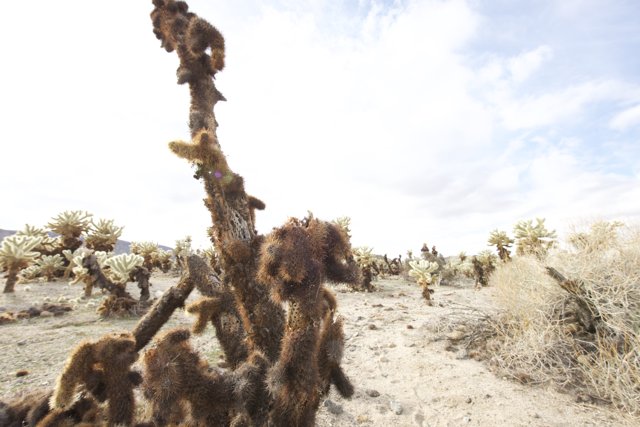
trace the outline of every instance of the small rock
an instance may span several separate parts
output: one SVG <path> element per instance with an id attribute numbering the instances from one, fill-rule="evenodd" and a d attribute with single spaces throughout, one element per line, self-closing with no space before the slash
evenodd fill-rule
<path id="1" fill-rule="evenodd" d="M 408 329 L 414 329 L 414 327 L 410 324 L 409 324 L 405 327 Z"/>
<path id="2" fill-rule="evenodd" d="M 463 338 L 465 334 L 461 331 L 459 330 L 455 330 L 448 334 L 447 337 L 448 339 L 453 341 L 457 341 Z"/>
<path id="3" fill-rule="evenodd" d="M 472 399 L 470 396 L 468 399 L 467 397 L 466 403 L 468 404 L 472 403 Z"/>
<path id="4" fill-rule="evenodd" d="M 396 344 L 394 343 L 392 343 L 388 345 L 388 348 L 395 348 L 396 346 Z"/>
<path id="5" fill-rule="evenodd" d="M 40 313 L 40 317 L 46 318 L 49 317 L 53 317 L 54 315 L 55 314 L 49 311 L 43 311 Z"/>
<path id="6" fill-rule="evenodd" d="M 329 399 L 324 400 L 324 405 L 330 413 L 337 415 L 338 415 L 344 412 L 342 406 L 336 403 Z"/>
<path id="7" fill-rule="evenodd" d="M 388 363 L 389 361 L 389 359 L 388 358 L 383 356 L 384 357 L 382 357 L 378 360 L 382 363 Z"/>
<path id="8" fill-rule="evenodd" d="M 373 397 L 379 397 L 380 395 L 380 394 L 377 390 L 373 389 L 367 389 L 365 392 L 368 396 Z"/>
<path id="9" fill-rule="evenodd" d="M 25 376 L 29 374 L 29 372 L 30 371 L 22 369 L 24 370 L 18 370 L 15 375 L 17 376 L 15 377 L 21 377 Z"/>
<path id="10" fill-rule="evenodd" d="M 469 423 L 471 422 L 471 418 L 468 416 L 464 416 L 466 417 L 463 417 L 462 421 L 465 423 Z"/>
<path id="11" fill-rule="evenodd" d="M 23 340 L 19 341 L 15 344 L 19 346 L 23 346 L 27 344 L 27 341 L 26 340 Z"/>
<path id="12" fill-rule="evenodd" d="M 390 401 L 389 404 L 390 409 L 397 415 L 401 415 L 403 413 L 403 409 L 402 405 L 398 402 L 394 401 Z"/>
<path id="13" fill-rule="evenodd" d="M 367 423 L 371 421 L 371 419 L 366 415 L 362 415 L 362 414 L 357 416 L 356 421 L 359 424 Z"/>
<path id="14" fill-rule="evenodd" d="M 421 427 L 423 426 L 424 420 L 425 419 L 423 414 L 421 412 L 417 412 L 414 416 L 414 420 L 417 425 Z"/>
<path id="15" fill-rule="evenodd" d="M 368 327 L 368 329 L 372 330 L 376 330 L 378 329 L 376 325 L 374 324 L 369 324 Z"/>
<path id="16" fill-rule="evenodd" d="M 356 320 L 359 321 L 363 320 L 366 318 L 362 316 L 358 316 Z"/>

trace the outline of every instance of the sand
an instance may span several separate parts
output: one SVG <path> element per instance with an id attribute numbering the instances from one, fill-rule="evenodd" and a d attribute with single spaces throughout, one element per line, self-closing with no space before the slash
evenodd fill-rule
<path id="1" fill-rule="evenodd" d="M 377 289 L 374 293 L 353 292 L 344 285 L 333 286 L 339 301 L 338 313 L 344 318 L 346 340 L 343 367 L 357 389 L 350 400 L 342 399 L 334 390 L 321 404 L 317 420 L 318 426 L 619 426 L 640 425 L 640 419 L 627 416 L 609 406 L 578 402 L 575 395 L 559 392 L 549 387 L 526 385 L 492 371 L 488 364 L 471 359 L 462 346 L 452 346 L 447 338 L 456 336 L 461 321 L 468 321 L 496 312 L 492 288 L 473 289 L 472 283 L 466 281 L 436 288 L 432 308 L 425 304 L 416 285 L 399 278 L 392 277 L 374 282 Z M 132 329 L 138 319 L 100 319 L 94 310 L 102 297 L 99 293 L 89 300 L 81 300 L 82 288 L 62 281 L 17 285 L 16 294 L 0 294 L 0 310 L 21 310 L 48 297 L 53 303 L 61 297 L 75 306 L 74 311 L 59 317 L 35 318 L 0 326 L 0 396 L 5 399 L 28 389 L 52 388 L 70 350 L 82 339 L 94 339 L 108 332 Z M 211 328 L 202 336 L 193 338 L 194 346 L 214 365 L 221 360 L 221 354 Z M 178 279 L 167 275 L 152 276 L 152 296 L 176 283 Z M 166 327 L 191 324 L 192 318 L 182 311 L 176 312 Z M 15 376 L 18 370 L 27 370 L 29 374 L 20 377 Z M 135 285 L 130 284 L 131 288 L 135 295 Z"/>

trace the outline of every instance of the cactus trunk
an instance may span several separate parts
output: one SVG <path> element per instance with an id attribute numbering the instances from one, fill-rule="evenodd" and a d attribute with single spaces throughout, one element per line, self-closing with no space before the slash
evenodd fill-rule
<path id="1" fill-rule="evenodd" d="M 15 290 L 15 282 L 16 284 L 18 278 L 17 276 L 20 270 L 17 266 L 11 266 L 8 271 L 7 276 L 7 277 L 3 293 L 13 293 Z"/>

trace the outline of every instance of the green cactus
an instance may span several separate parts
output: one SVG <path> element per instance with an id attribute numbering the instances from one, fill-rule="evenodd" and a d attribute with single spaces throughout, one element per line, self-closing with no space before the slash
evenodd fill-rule
<path id="1" fill-rule="evenodd" d="M 510 253 L 509 249 L 514 242 L 514 240 L 508 237 L 507 233 L 496 229 L 490 233 L 488 244 L 490 246 L 496 246 L 499 258 L 504 262 L 510 260 Z"/>
<path id="2" fill-rule="evenodd" d="M 536 218 L 536 224 L 534 225 L 532 220 L 518 222 L 514 227 L 514 231 L 517 248 L 515 252 L 519 255 L 534 255 L 541 259 L 545 257 L 549 249 L 553 247 L 557 238 L 555 230 L 551 231 L 547 230 L 544 224 L 545 218 Z"/>
<path id="3" fill-rule="evenodd" d="M 440 278 L 438 271 L 440 267 L 438 263 L 430 261 L 424 260 L 414 260 L 409 262 L 410 267 L 409 276 L 416 278 L 418 285 L 422 287 L 423 291 L 422 294 L 428 305 L 432 305 L 431 296 L 433 290 L 428 286 L 435 285 L 439 282 Z"/>

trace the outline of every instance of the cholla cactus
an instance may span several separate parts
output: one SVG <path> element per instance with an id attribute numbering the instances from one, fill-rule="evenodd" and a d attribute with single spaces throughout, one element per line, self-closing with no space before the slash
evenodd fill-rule
<path id="1" fill-rule="evenodd" d="M 482 286 L 487 286 L 489 276 L 496 268 L 498 257 L 488 250 L 484 250 L 472 258 L 473 273 L 476 283 L 476 288 L 480 288 Z"/>
<path id="2" fill-rule="evenodd" d="M 151 257 L 153 266 L 158 268 L 162 271 L 166 273 L 171 269 L 172 263 L 172 251 L 166 251 L 159 248 L 156 252 L 152 253 Z"/>
<path id="3" fill-rule="evenodd" d="M 114 250 L 117 240 L 121 235 L 124 227 L 119 227 L 115 225 L 113 220 L 108 220 L 100 219 L 97 223 L 91 219 L 91 221 L 87 235 L 85 239 L 85 245 L 92 250 L 110 252 Z"/>
<path id="4" fill-rule="evenodd" d="M 32 237 L 12 235 L 4 238 L 0 247 L 0 266 L 3 270 L 7 270 L 7 278 L 4 290 L 4 294 L 14 292 L 15 283 L 17 282 L 17 275 L 23 269 L 34 263 L 40 254 L 33 250 L 43 241 L 38 237 Z"/>
<path id="5" fill-rule="evenodd" d="M 465 261 L 467 258 L 466 252 L 462 251 L 458 254 L 458 258 L 459 258 L 461 262 L 465 262 Z"/>
<path id="6" fill-rule="evenodd" d="M 85 211 L 65 211 L 59 214 L 50 222 L 46 225 L 55 233 L 60 234 L 63 248 L 73 250 L 79 248 L 82 244 L 80 237 L 83 233 L 87 231 L 91 222 L 92 214 Z"/>
<path id="7" fill-rule="evenodd" d="M 176 266 L 178 266 L 182 269 L 184 268 L 187 257 L 193 253 L 191 245 L 192 244 L 192 240 L 191 236 L 186 236 L 184 239 L 176 240 L 175 245 L 173 251 L 176 261 Z"/>
<path id="8" fill-rule="evenodd" d="M 93 253 L 91 251 L 83 248 L 80 248 L 70 255 L 72 260 L 71 265 L 73 265 L 72 271 L 75 276 L 74 280 L 69 283 L 73 284 L 81 282 L 85 284 L 84 289 L 85 297 L 91 297 L 94 281 L 88 269 L 84 265 L 84 259 Z M 96 251 L 94 254 L 101 269 L 104 266 L 106 261 L 112 255 L 109 253 L 101 251 Z M 68 251 L 65 256 L 70 253 Z"/>
<path id="9" fill-rule="evenodd" d="M 618 228 L 623 227 L 624 223 L 617 221 L 610 222 L 606 221 L 598 221 L 591 225 L 589 232 L 577 232 L 569 235 L 568 240 L 578 251 L 592 252 L 601 251 L 611 247 L 618 240 Z"/>
<path id="10" fill-rule="evenodd" d="M 347 216 L 343 216 L 338 218 L 333 221 L 336 224 L 342 229 L 343 229 L 348 237 L 351 238 L 351 236 L 350 231 L 351 233 L 350 226 L 351 218 Z"/>
<path id="11" fill-rule="evenodd" d="M 153 242 L 147 241 L 141 242 L 132 242 L 130 246 L 130 252 L 134 254 L 142 256 L 144 259 L 144 266 L 150 271 L 152 271 L 154 264 L 154 257 L 157 257 L 156 253 L 160 251 L 158 244 Z"/>
<path id="12" fill-rule="evenodd" d="M 548 251 L 555 243 L 556 235 L 555 230 L 549 232 L 544 225 L 545 218 L 536 218 L 536 225 L 533 225 L 532 220 L 518 222 L 514 227 L 514 231 L 517 247 L 517 255 L 523 255 L 530 254 L 542 258 L 546 255 Z"/>
<path id="13" fill-rule="evenodd" d="M 361 287 L 368 291 L 373 290 L 372 281 L 378 273 L 378 269 L 372 252 L 373 249 L 369 247 L 360 247 L 354 249 L 353 252 L 354 258 L 361 271 L 362 280 Z"/>
<path id="14" fill-rule="evenodd" d="M 514 240 L 508 237 L 505 231 L 500 231 L 496 229 L 490 233 L 488 244 L 490 246 L 496 246 L 499 258 L 504 262 L 510 260 L 510 253 L 509 249 L 514 242 Z"/>
<path id="15" fill-rule="evenodd" d="M 45 229 L 26 224 L 23 230 L 16 232 L 15 236 L 21 236 L 34 237 L 41 238 L 41 242 L 34 250 L 43 254 L 49 254 L 53 252 L 58 244 L 58 239 L 50 237 L 48 232 Z"/>
<path id="16" fill-rule="evenodd" d="M 111 280 L 120 285 L 125 285 L 130 280 L 130 276 L 134 269 L 143 265 L 145 259 L 141 256 L 136 254 L 121 254 L 109 258 L 104 261 L 104 266 L 109 267 L 109 275 Z"/>
<path id="17" fill-rule="evenodd" d="M 431 293 L 434 291 L 428 287 L 431 285 L 436 285 L 439 281 L 440 277 L 438 273 L 437 273 L 440 267 L 438 263 L 425 260 L 415 260 L 409 262 L 410 267 L 409 276 L 416 278 L 418 284 L 422 287 L 423 291 L 422 294 L 428 305 L 432 305 L 431 298 Z"/>
<path id="18" fill-rule="evenodd" d="M 32 265 L 22 270 L 21 270 L 18 276 L 18 283 L 27 283 L 32 281 L 38 278 L 41 274 L 39 265 Z"/>
<path id="19" fill-rule="evenodd" d="M 36 261 L 36 265 L 39 270 L 41 275 L 45 277 L 47 281 L 53 281 L 56 273 L 64 269 L 63 257 L 59 253 L 54 255 L 45 255 L 40 258 Z"/>

